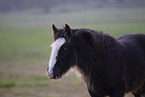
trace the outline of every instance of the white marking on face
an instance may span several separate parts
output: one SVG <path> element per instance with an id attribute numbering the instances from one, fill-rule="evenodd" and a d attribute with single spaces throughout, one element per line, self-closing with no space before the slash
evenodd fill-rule
<path id="1" fill-rule="evenodd" d="M 49 70 L 47 71 L 50 76 L 51 78 L 53 74 L 53 69 L 56 62 L 57 61 L 56 58 L 58 54 L 58 52 L 61 46 L 66 42 L 64 38 L 58 38 L 56 41 L 51 44 L 52 50 L 52 51 L 49 62 Z"/>

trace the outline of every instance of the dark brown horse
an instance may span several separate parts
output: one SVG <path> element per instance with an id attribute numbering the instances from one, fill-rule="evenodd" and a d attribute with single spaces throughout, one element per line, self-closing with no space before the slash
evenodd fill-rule
<path id="1" fill-rule="evenodd" d="M 57 79 L 62 77 L 62 75 L 66 73 L 71 67 L 76 66 L 81 73 L 83 78 L 85 81 L 87 85 L 89 93 L 90 93 L 91 97 L 102 97 L 106 96 L 115 97 L 123 97 L 125 93 L 130 92 L 132 92 L 135 96 L 136 97 L 145 97 L 145 35 L 143 34 L 128 34 L 124 35 L 117 39 L 113 38 L 112 36 L 91 30 L 87 29 L 70 29 L 70 27 L 66 24 L 64 28 L 65 29 L 57 29 L 53 24 L 53 35 L 54 41 L 51 45 L 52 49 L 52 52 L 49 63 L 49 67 L 47 71 L 50 79 Z"/>

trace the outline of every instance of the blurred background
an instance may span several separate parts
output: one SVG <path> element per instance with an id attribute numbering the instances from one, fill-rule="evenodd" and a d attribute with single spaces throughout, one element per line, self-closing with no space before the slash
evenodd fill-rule
<path id="1" fill-rule="evenodd" d="M 145 33 L 145 0 L 0 0 L 0 97 L 90 97 L 87 91 L 86 85 L 83 82 L 81 78 L 76 76 L 76 74 L 72 72 L 65 76 L 61 79 L 55 81 L 49 80 L 46 74 L 46 69 L 48 65 L 49 58 L 51 51 L 50 45 L 52 42 L 51 29 L 51 25 L 54 24 L 59 28 L 63 28 L 63 24 L 67 23 L 73 28 L 87 28 L 100 31 L 111 34 L 116 38 L 123 34 L 128 33 Z M 133 97 L 130 93 L 126 97 Z"/>

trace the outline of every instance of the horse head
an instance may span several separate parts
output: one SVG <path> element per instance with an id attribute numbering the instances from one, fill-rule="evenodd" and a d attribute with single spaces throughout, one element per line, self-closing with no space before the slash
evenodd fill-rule
<path id="1" fill-rule="evenodd" d="M 69 26 L 70 25 L 65 24 L 65 25 L 64 29 L 58 29 L 54 26 L 56 25 L 52 25 L 53 33 L 53 38 L 54 42 L 51 45 L 52 50 L 49 62 L 49 66 L 47 70 L 47 71 L 49 78 L 53 79 L 57 79 L 62 77 L 62 75 L 66 73 L 70 68 L 70 67 L 74 66 L 75 62 L 75 58 L 74 49 L 72 44 L 71 41 L 70 41 L 73 35 L 72 31 Z"/>

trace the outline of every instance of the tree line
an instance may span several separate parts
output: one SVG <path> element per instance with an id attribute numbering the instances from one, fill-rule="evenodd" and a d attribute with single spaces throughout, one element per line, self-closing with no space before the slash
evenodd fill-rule
<path id="1" fill-rule="evenodd" d="M 145 6 L 145 1 L 143 0 L 0 0 L 0 12 L 12 11 L 25 10 L 33 8 L 41 8 L 45 11 L 43 12 L 49 12 L 49 9 L 55 6 L 56 6 L 69 3 L 76 3 L 80 2 L 80 4 L 87 4 L 93 6 L 91 5 L 96 6 L 100 5 L 103 6 L 103 5 L 106 6 L 108 4 L 119 4 L 117 5 L 122 4 L 134 5 L 141 6 Z"/>

